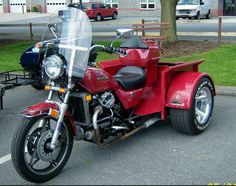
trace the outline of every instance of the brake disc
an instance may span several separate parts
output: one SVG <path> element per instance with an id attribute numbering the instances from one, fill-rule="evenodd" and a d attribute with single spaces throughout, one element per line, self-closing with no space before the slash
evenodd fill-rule
<path id="1" fill-rule="evenodd" d="M 53 130 L 48 130 L 42 134 L 38 142 L 37 147 L 37 153 L 40 159 L 43 161 L 49 162 L 50 161 L 55 160 L 59 153 L 61 149 L 61 147 L 59 146 L 57 146 L 53 149 L 50 148 L 52 138 L 53 134 Z"/>

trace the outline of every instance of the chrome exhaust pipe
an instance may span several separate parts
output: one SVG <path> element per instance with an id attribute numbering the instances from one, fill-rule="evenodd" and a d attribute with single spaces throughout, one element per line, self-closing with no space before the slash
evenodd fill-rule
<path id="1" fill-rule="evenodd" d="M 100 106 L 99 106 L 95 108 L 95 110 L 92 121 L 93 121 L 93 126 L 95 133 L 96 142 L 99 147 L 103 149 L 115 143 L 128 137 L 145 128 L 145 126 L 143 126 L 139 127 L 127 134 L 123 136 L 119 136 L 115 139 L 114 140 L 114 141 L 108 144 L 105 144 L 101 143 L 100 131 L 99 130 L 97 122 L 98 115 L 102 113 L 103 111 L 102 107 Z"/>
<path id="2" fill-rule="evenodd" d="M 102 114 L 103 111 L 102 106 L 97 106 L 95 109 L 95 110 L 92 120 L 94 122 L 92 122 L 95 133 L 96 141 L 97 145 L 101 148 L 104 148 L 104 144 L 101 143 L 101 141 L 100 132 L 98 127 L 97 120 L 99 114 Z"/>
<path id="3" fill-rule="evenodd" d="M 93 126 L 95 133 L 96 142 L 99 147 L 103 149 L 117 142 L 127 138 L 138 132 L 143 129 L 147 128 L 152 125 L 157 121 L 160 119 L 158 118 L 159 119 L 155 118 L 150 120 L 143 125 L 135 129 L 128 133 L 123 136 L 119 136 L 110 143 L 106 144 L 101 143 L 101 140 L 100 133 L 97 122 L 98 115 L 102 113 L 103 111 L 102 107 L 100 106 L 99 106 L 95 108 L 95 111 L 93 117 Z M 121 128 L 124 129 L 126 128 Z"/>

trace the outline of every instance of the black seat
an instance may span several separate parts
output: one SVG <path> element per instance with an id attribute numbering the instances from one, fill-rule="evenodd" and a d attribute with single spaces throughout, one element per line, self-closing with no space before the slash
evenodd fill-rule
<path id="1" fill-rule="evenodd" d="M 133 90 L 138 89 L 144 87 L 146 80 L 146 74 L 144 69 L 140 67 L 134 66 L 128 66 L 121 68 L 116 75 L 113 76 L 121 85 L 125 90 Z"/>

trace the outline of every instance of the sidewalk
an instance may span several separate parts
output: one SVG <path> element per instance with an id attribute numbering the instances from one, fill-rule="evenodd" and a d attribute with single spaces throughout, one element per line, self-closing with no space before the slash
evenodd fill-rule
<path id="1" fill-rule="evenodd" d="M 15 13 L 3 13 L 5 14 L 0 13 L 0 24 L 14 24 L 20 23 L 22 24 L 27 23 L 27 24 L 31 22 L 34 23 L 38 23 L 44 20 L 45 21 L 46 21 L 45 18 L 47 18 L 51 15 L 49 14 L 33 13 L 27 13 L 23 14 Z"/>
<path id="2" fill-rule="evenodd" d="M 216 86 L 216 93 L 217 95 L 232 96 L 236 96 L 236 87 L 230 86 Z"/>

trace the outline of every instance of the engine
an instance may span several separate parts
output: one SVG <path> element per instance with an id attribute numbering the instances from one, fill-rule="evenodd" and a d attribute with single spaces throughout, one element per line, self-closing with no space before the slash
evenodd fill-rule
<path id="1" fill-rule="evenodd" d="M 101 105 L 109 109 L 110 109 L 114 106 L 115 102 L 115 98 L 113 94 L 110 92 L 106 92 L 104 93 L 99 97 L 98 98 L 99 101 Z"/>
<path id="2" fill-rule="evenodd" d="M 103 108 L 103 112 L 99 117 L 97 122 L 101 132 L 102 138 L 103 140 L 107 139 L 111 137 L 117 136 L 118 134 L 126 131 L 127 129 L 128 131 L 128 127 L 124 125 L 123 120 L 123 118 L 121 106 L 119 102 L 117 102 L 113 93 L 109 91 L 102 93 L 101 95 L 97 95 L 96 99 L 97 99 L 99 103 Z"/>
<path id="3" fill-rule="evenodd" d="M 124 112 L 121 105 L 117 100 L 115 96 L 111 91 L 107 91 L 100 94 L 93 95 L 91 102 L 87 102 L 85 98 L 88 93 L 79 91 L 74 93 L 71 99 L 73 106 L 73 117 L 75 121 L 77 128 L 78 135 L 78 140 L 83 139 L 90 141 L 95 141 L 95 135 L 93 125 L 93 121 L 94 109 L 99 106 L 102 107 L 103 112 L 99 115 L 97 119 L 97 123 L 101 136 L 101 140 L 108 140 L 108 139 L 116 136 L 129 130 L 123 119 L 124 118 Z"/>

